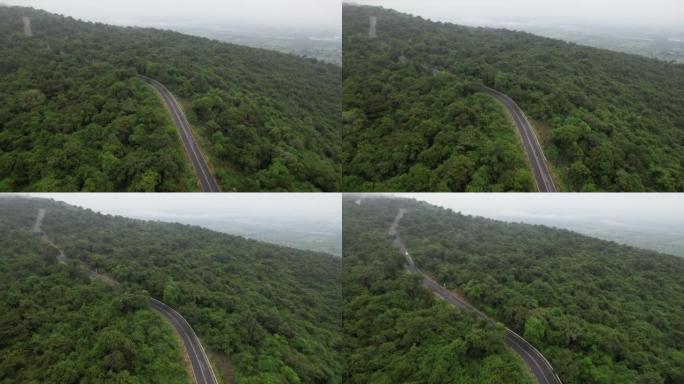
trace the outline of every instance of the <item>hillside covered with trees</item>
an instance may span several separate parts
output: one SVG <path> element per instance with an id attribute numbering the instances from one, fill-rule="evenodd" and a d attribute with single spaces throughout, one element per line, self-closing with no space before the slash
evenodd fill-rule
<path id="1" fill-rule="evenodd" d="M 473 28 L 431 21 L 376 7 L 345 5 L 343 9 L 344 41 L 343 98 L 343 168 L 345 189 L 354 190 L 506 190 L 527 188 L 522 152 L 499 107 L 482 93 L 482 85 L 490 86 L 512 97 L 533 121 L 547 157 L 554 167 L 557 179 L 563 189 L 575 191 L 684 191 L 684 65 L 572 44 L 526 33 L 484 28 Z M 369 38 L 369 19 L 372 15 L 377 18 L 377 38 Z"/>
<path id="2" fill-rule="evenodd" d="M 290 190 L 337 190 L 339 182 L 340 68 L 334 65 L 265 50 L 244 47 L 173 32 L 146 28 L 118 27 L 81 21 L 28 8 L 0 6 L 0 92 L 0 190 L 63 191 L 176 191 L 197 189 L 177 134 L 159 99 L 136 75 L 143 74 L 160 81 L 170 89 L 183 105 L 223 190 L 227 191 Z M 31 20 L 32 37 L 23 34 L 22 16 Z"/>
<path id="3" fill-rule="evenodd" d="M 119 281 L 122 287 L 160 299 L 183 315 L 193 327 L 204 344 L 212 360 L 227 381 L 234 375 L 234 382 L 244 384 L 341 383 L 341 365 L 337 351 L 340 340 L 340 259 L 329 255 L 282 247 L 186 225 L 139 221 L 120 217 L 107 216 L 49 200 L 5 198 L 0 200 L 4 206 L 14 206 L 23 218 L 23 227 L 29 228 L 39 208 L 47 208 L 42 228 L 69 257 Z M 87 316 L 79 321 L 87 322 Z"/>
<path id="4" fill-rule="evenodd" d="M 407 209 L 398 229 L 401 237 L 417 265 L 440 283 L 466 297 L 473 305 L 522 335 L 548 358 L 563 382 L 571 384 L 645 383 L 672 384 L 684 381 L 684 259 L 596 239 L 568 231 L 535 225 L 507 223 L 462 214 L 411 200 L 395 199 L 385 204 L 394 211 L 400 207 Z"/>
<path id="5" fill-rule="evenodd" d="M 387 231 L 397 212 L 395 201 L 380 199 L 365 199 L 357 204 L 354 196 L 346 196 L 343 205 L 343 292 L 344 296 L 342 357 L 344 362 L 344 383 L 365 384 L 423 383 L 428 384 L 455 383 L 533 383 L 521 360 L 504 346 L 504 329 L 467 312 L 452 307 L 437 298 L 421 284 L 419 280 L 404 269 L 404 259 L 393 245 Z"/>
<path id="6" fill-rule="evenodd" d="M 36 216 L 36 205 L 28 201 L 0 197 L 0 315 L 0 383 L 100 383 L 105 382 L 128 383 L 172 383 L 183 384 L 191 382 L 186 373 L 180 348 L 170 325 L 146 306 L 150 295 L 140 289 L 124 287 L 110 287 L 99 281 L 90 281 L 83 271 L 73 265 L 68 267 L 57 264 L 55 249 L 44 244 L 30 231 Z"/>

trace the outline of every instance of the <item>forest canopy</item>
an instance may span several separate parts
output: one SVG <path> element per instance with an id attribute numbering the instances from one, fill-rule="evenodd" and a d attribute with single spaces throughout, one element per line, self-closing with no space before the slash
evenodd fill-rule
<path id="1" fill-rule="evenodd" d="M 189 384 L 190 380 L 186 372 L 180 348 L 170 325 L 146 306 L 150 295 L 141 289 L 129 287 L 110 287 L 99 281 L 91 281 L 78 267 L 57 265 L 55 249 L 44 244 L 31 229 L 38 207 L 27 200 L 10 199 L 0 196 L 0 302 L 0 383 L 128 383 Z"/>
<path id="2" fill-rule="evenodd" d="M 428 384 L 455 383 L 481 383 L 532 384 L 532 379 L 520 359 L 504 346 L 504 328 L 486 321 L 474 314 L 457 309 L 440 300 L 420 284 L 420 280 L 404 270 L 404 260 L 392 243 L 387 231 L 397 212 L 394 206 L 381 199 L 368 199 L 358 204 L 353 197 L 343 199 L 343 267 L 344 319 L 342 357 L 345 365 L 343 382 L 353 384 L 367 384 L 421 383 Z"/>
<path id="3" fill-rule="evenodd" d="M 531 119 L 563 190 L 575 191 L 684 191 L 684 65 L 588 47 L 519 32 L 498 29 L 465 27 L 447 23 L 435 22 L 381 8 L 346 4 L 343 8 L 344 45 L 343 94 L 343 163 L 344 187 L 348 190 L 472 190 L 526 190 L 530 187 L 521 149 L 500 108 L 481 92 L 483 85 L 497 89 L 514 99 Z M 377 17 L 377 38 L 369 38 L 369 16 Z"/>
<path id="4" fill-rule="evenodd" d="M 0 93 L 0 191 L 181 191 L 197 189 L 177 134 L 157 96 L 136 75 L 145 74 L 165 84 L 182 104 L 224 191 L 298 191 L 337 190 L 339 179 L 339 94 L 340 68 L 334 65 L 260 49 L 249 48 L 157 29 L 113 26 L 81 21 L 28 8 L 0 6 Z M 22 19 L 25 15 L 31 20 L 32 37 L 23 35 Z"/>
<path id="5" fill-rule="evenodd" d="M 441 284 L 462 295 L 476 307 L 520 334 L 544 354 L 564 383 L 589 384 L 640 383 L 668 384 L 684 382 L 684 284 L 684 258 L 639 249 L 589 237 L 572 232 L 536 225 L 503 222 L 460 214 L 453 211 L 406 199 L 382 199 L 374 205 L 370 198 L 364 205 L 370 214 L 407 209 L 398 228 L 401 237 L 417 265 Z"/>
<path id="6" fill-rule="evenodd" d="M 235 382 L 244 384 L 341 383 L 341 363 L 337 352 L 340 341 L 340 259 L 329 255 L 282 247 L 186 225 L 143 221 L 98 214 L 91 211 L 43 199 L 0 198 L 1 213 L 13 214 L 18 231 L 29 232 L 39 208 L 47 208 L 42 228 L 73 262 L 79 262 L 120 282 L 123 288 L 165 301 L 189 321 L 214 361 L 220 361 L 225 378 L 233 374 Z M 66 267 L 58 266 L 53 253 L 50 257 L 43 255 L 34 263 L 41 262 L 66 276 Z M 140 373 L 151 382 L 159 379 L 152 372 Z M 26 293 L 26 300 L 38 300 L 33 290 Z M 43 361 L 42 368 L 50 368 L 52 363 Z M 88 318 L 83 313 L 78 321 L 87 322 Z M 22 293 L 17 291 L 15 300 L 22 299 Z M 117 298 L 107 296 L 106 300 L 116 302 Z M 33 235 L 32 242 L 39 244 L 39 239 Z M 8 320 L 17 318 L 8 313 Z"/>

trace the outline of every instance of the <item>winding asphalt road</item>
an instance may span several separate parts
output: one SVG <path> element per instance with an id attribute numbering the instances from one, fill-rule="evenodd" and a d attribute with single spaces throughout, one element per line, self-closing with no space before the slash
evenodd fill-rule
<path id="1" fill-rule="evenodd" d="M 406 267 L 411 273 L 421 277 L 423 285 L 452 305 L 463 310 L 472 311 L 488 321 L 494 323 L 495 321 L 471 305 L 463 299 L 457 296 L 427 276 L 418 268 L 398 235 L 397 230 L 399 223 L 406 211 L 404 209 L 400 209 L 396 217 L 389 230 L 389 235 L 394 237 L 393 243 L 399 250 L 406 260 Z M 528 342 L 516 333 L 508 328 L 506 328 L 505 343 L 517 354 L 521 357 L 532 373 L 539 384 L 562 384 L 561 380 L 555 373 L 552 366 L 542 354 Z"/>
<path id="2" fill-rule="evenodd" d="M 190 325 L 180 314 L 167 305 L 160 301 L 150 297 L 149 306 L 169 320 L 180 336 L 190 361 L 193 374 L 196 384 L 219 384 L 217 380 L 205 351 L 199 339 Z M 41 235 L 41 240 L 47 243 L 59 251 L 57 258 L 60 263 L 66 264 L 67 258 L 62 250 L 52 243 L 42 229 L 42 221 L 45 215 L 45 209 L 39 209 L 36 220 L 32 229 L 33 233 Z M 97 272 L 88 270 L 83 264 L 83 269 L 87 272 L 92 279 L 102 279 Z M 105 278 L 106 284 L 109 280 L 112 284 L 119 284 L 109 278 Z"/>
<path id="3" fill-rule="evenodd" d="M 49 245 L 54 248 L 58 251 L 58 255 L 56 257 L 59 263 L 66 265 L 67 263 L 67 258 L 63 251 L 52 242 L 42 230 L 42 221 L 45 215 L 46 209 L 39 209 L 38 212 L 37 217 L 32 229 L 32 232 L 41 236 L 41 241 Z"/>
<path id="4" fill-rule="evenodd" d="M 31 21 L 29 17 L 23 16 L 22 15 L 22 19 L 24 31 L 25 36 L 30 37 L 34 36 L 33 35 L 31 25 Z"/>
<path id="5" fill-rule="evenodd" d="M 190 360 L 191 365 L 196 384 L 219 384 L 212 369 L 208 358 L 201 343 L 189 323 L 179 314 L 169 306 L 158 300 L 150 298 L 150 306 L 169 320 L 180 335 Z"/>
<path id="6" fill-rule="evenodd" d="M 153 87 L 160 96 L 170 112 L 172 119 L 178 130 L 186 152 L 190 159 L 199 181 L 202 192 L 221 192 L 218 184 L 205 160 L 205 159 L 193 135 L 188 121 L 182 109 L 170 91 L 162 84 L 156 80 L 142 75 L 137 75 L 143 80 Z"/>
<path id="7" fill-rule="evenodd" d="M 369 37 L 372 38 L 376 38 L 377 36 L 377 22 L 378 20 L 376 16 L 369 16 Z"/>
<path id="8" fill-rule="evenodd" d="M 520 108 L 511 98 L 504 94 L 489 87 L 485 87 L 485 92 L 499 101 L 505 108 L 514 121 L 517 129 L 522 140 L 524 150 L 533 173 L 538 192 L 557 192 L 548 164 L 535 133 L 523 111 Z"/>

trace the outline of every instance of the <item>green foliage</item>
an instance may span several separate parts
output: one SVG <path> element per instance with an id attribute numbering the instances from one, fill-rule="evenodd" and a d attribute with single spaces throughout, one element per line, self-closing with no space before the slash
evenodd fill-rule
<path id="1" fill-rule="evenodd" d="M 386 234 L 397 210 L 380 199 L 365 199 L 361 205 L 356 205 L 353 199 L 345 198 L 343 208 L 344 241 L 343 248 L 344 332 L 342 352 L 345 365 L 344 383 L 365 384 L 423 383 L 427 384 L 460 383 L 532 383 L 520 360 L 504 347 L 504 329 L 485 321 L 473 314 L 458 310 L 437 299 L 421 285 L 418 279 L 403 270 L 403 260 Z"/>
<path id="2" fill-rule="evenodd" d="M 343 185 L 345 190 L 364 191 L 489 191 L 532 190 L 534 185 L 515 131 L 500 105 L 493 99 L 480 92 L 481 82 L 471 76 L 465 76 L 458 70 L 446 70 L 425 59 L 432 51 L 417 41 L 427 37 L 414 33 L 409 40 L 404 30 L 411 27 L 407 18 L 381 11 L 379 26 L 382 30 L 381 38 L 371 39 L 367 37 L 369 16 L 377 13 L 375 8 L 347 6 L 343 7 L 344 39 L 343 96 Z"/>
<path id="3" fill-rule="evenodd" d="M 0 7 L 0 47 L 4 53 L 0 62 L 0 191 L 181 191 L 194 189 L 194 183 L 174 128 L 155 94 L 136 78 L 135 72 L 116 63 L 126 51 L 111 51 L 107 41 L 108 32 L 102 28 L 22 8 Z M 30 16 L 41 37 L 26 38 L 19 34 L 22 15 Z"/>
<path id="4" fill-rule="evenodd" d="M 96 214 L 90 211 L 44 200 L 28 201 L 14 198 L 10 204 L 22 206 L 19 210 L 24 224 L 41 207 L 48 208 L 42 227 L 54 243 L 59 245 L 69 257 L 113 276 L 124 285 L 136 291 L 143 289 L 151 296 L 165 301 L 186 318 L 208 349 L 226 357 L 234 367 L 236 382 L 308 383 L 341 383 L 341 365 L 337 351 L 340 340 L 340 259 L 329 255 L 281 247 L 185 225 L 148 222 Z M 127 368 L 134 357 L 126 352 L 126 344 L 122 344 L 121 353 L 108 352 L 106 364 L 114 368 Z M 140 305 L 139 298 L 132 294 L 115 299 L 113 305 L 126 313 Z"/>
<path id="5" fill-rule="evenodd" d="M 498 222 L 493 220 L 462 215 L 449 210 L 407 200 L 392 200 L 385 203 L 385 209 L 393 211 L 400 207 L 408 209 L 399 226 L 399 233 L 418 266 L 449 287 L 462 292 L 477 307 L 525 337 L 547 357 L 564 383 L 590 384 L 609 383 L 684 383 L 684 367 L 681 363 L 681 354 L 684 343 L 684 259 L 599 240 L 568 231 L 539 226 Z"/>
<path id="6" fill-rule="evenodd" d="M 403 186 L 387 181 L 407 174 L 407 170 L 418 161 L 432 170 L 456 153 L 472 160 L 461 166 L 469 184 L 478 170 L 486 171 L 471 189 L 461 183 L 450 188 L 454 190 L 507 189 L 524 189 L 529 183 L 520 186 L 504 182 L 505 175 L 522 169 L 522 157 L 512 133 L 508 133 L 499 108 L 476 92 L 481 83 L 500 90 L 516 100 L 529 116 L 546 128 L 540 132 L 546 154 L 568 189 L 579 191 L 684 191 L 684 65 L 576 45 L 520 32 L 482 28 L 471 28 L 431 21 L 380 8 L 346 5 L 343 10 L 344 51 L 343 107 L 345 111 L 343 161 L 346 188 L 370 190 L 375 188 L 398 189 Z M 410 160 L 416 149 L 406 150 L 406 141 L 395 138 L 405 132 L 425 138 L 419 152 L 437 144 L 436 164 L 432 165 L 424 159 Z M 367 38 L 369 15 L 378 16 L 378 39 Z M 511 151 L 502 158 L 492 158 L 492 142 Z M 440 144 L 435 137 L 441 131 L 460 135 Z M 458 106 L 452 114 L 451 105 Z M 387 168 L 388 162 L 397 168 Z"/>
<path id="7" fill-rule="evenodd" d="M 339 186 L 339 66 L 279 53 L 238 46 L 168 31 L 138 28 L 123 28 L 84 22 L 27 8 L 0 6 L 0 48 L 5 54 L 0 59 L 0 173 L 0 188 L 7 190 L 75 191 L 80 190 L 117 191 L 177 191 L 197 188 L 176 132 L 158 98 L 136 75 L 144 74 L 163 82 L 181 100 L 224 190 L 323 191 L 337 190 Z M 30 38 L 22 36 L 21 16 L 31 17 L 34 36 Z M 270 179 L 274 171 L 281 177 L 276 181 Z"/>
<path id="8" fill-rule="evenodd" d="M 109 287 L 98 281 L 91 281 L 78 269 L 71 270 L 56 263 L 56 250 L 43 244 L 38 236 L 31 233 L 31 215 L 35 216 L 37 206 L 33 203 L 14 199 L 0 198 L 0 307 L 0 383 L 99 383 L 106 382 L 129 383 L 189 383 L 181 352 L 171 327 L 147 307 L 149 295 L 143 290 L 121 287 Z"/>
<path id="9" fill-rule="evenodd" d="M 545 331 L 545 326 L 543 320 L 537 317 L 531 316 L 526 321 L 524 327 L 524 331 L 523 335 L 526 340 L 534 344 L 538 344 L 544 339 Z"/>

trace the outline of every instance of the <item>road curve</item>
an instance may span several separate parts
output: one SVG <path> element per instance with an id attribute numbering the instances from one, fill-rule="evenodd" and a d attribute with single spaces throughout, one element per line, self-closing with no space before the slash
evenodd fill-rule
<path id="1" fill-rule="evenodd" d="M 199 339 L 190 325 L 180 314 L 167 305 L 160 301 L 150 297 L 149 304 L 151 308 L 157 311 L 169 320 L 180 336 L 190 361 L 193 374 L 196 384 L 219 384 L 211 367 L 211 364 Z M 41 227 L 43 219 L 45 215 L 45 209 L 39 209 L 36 220 L 32 229 L 33 233 L 41 235 L 41 240 L 47 243 L 59 251 L 57 258 L 60 263 L 66 264 L 67 258 L 61 249 L 51 242 Z M 93 279 L 101 278 L 97 272 L 91 271 L 83 264 L 82 269 Z M 118 283 L 110 279 L 113 285 Z"/>
<path id="2" fill-rule="evenodd" d="M 400 209 L 396 217 L 389 230 L 389 235 L 394 237 L 393 243 L 399 250 L 406 260 L 406 267 L 411 273 L 421 277 L 423 285 L 452 305 L 461 309 L 473 312 L 490 322 L 494 323 L 495 321 L 474 307 L 469 303 L 451 292 L 437 283 L 426 275 L 418 268 L 398 235 L 397 229 L 400 221 L 406 211 L 404 209 Z M 514 352 L 520 356 L 528 367 L 539 384 L 562 384 L 561 380 L 555 373 L 552 366 L 542 354 L 528 342 L 516 333 L 507 327 L 504 339 L 506 345 L 510 347 Z"/>
<path id="3" fill-rule="evenodd" d="M 167 305 L 151 297 L 150 302 L 150 306 L 169 320 L 180 336 L 187 351 L 196 384 L 219 384 L 212 369 L 208 358 L 201 343 L 189 323 L 177 312 Z"/>
<path id="4" fill-rule="evenodd" d="M 179 132 L 185 150 L 191 161 L 193 167 L 198 178 L 202 192 L 221 192 L 218 184 L 205 160 L 201 150 L 193 135 L 188 121 L 182 109 L 170 91 L 162 84 L 156 80 L 142 75 L 137 76 L 153 87 L 160 96 L 170 112 L 171 117 Z"/>
<path id="5" fill-rule="evenodd" d="M 511 98 L 504 94 L 489 87 L 485 87 L 485 92 L 499 101 L 505 108 L 514 121 L 523 143 L 523 147 L 534 176 L 536 187 L 539 192 L 557 192 L 547 161 L 532 127 L 524 113 L 516 103 Z"/>

